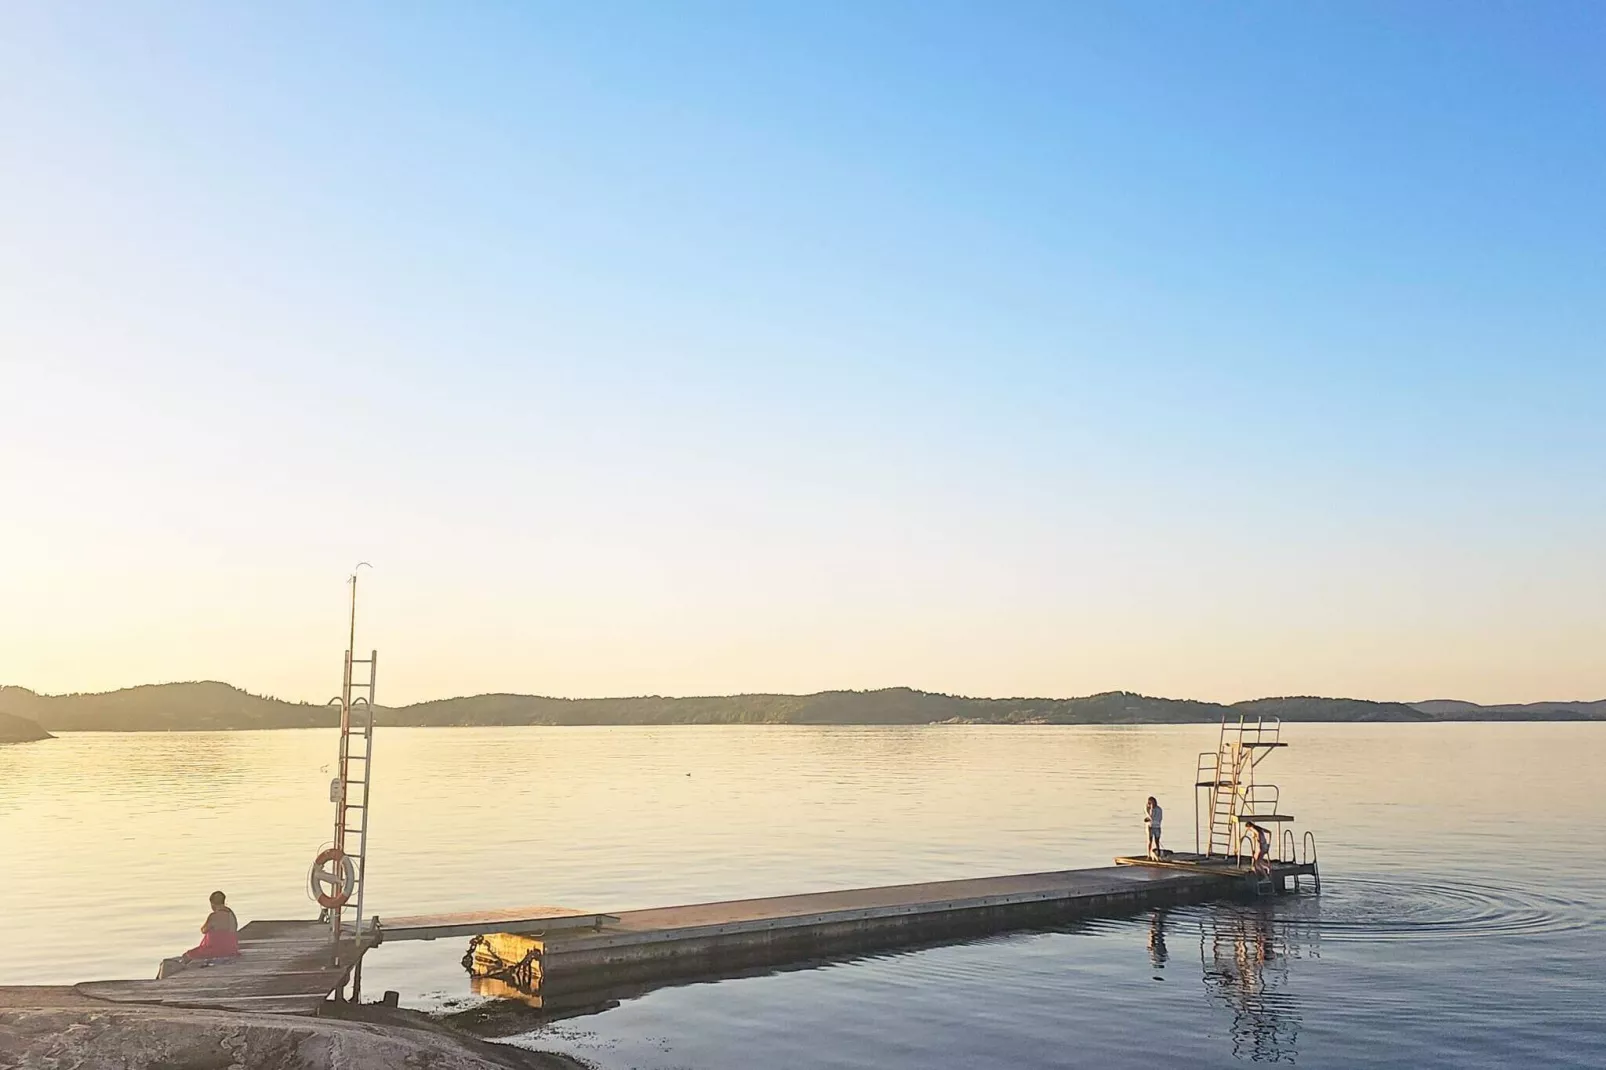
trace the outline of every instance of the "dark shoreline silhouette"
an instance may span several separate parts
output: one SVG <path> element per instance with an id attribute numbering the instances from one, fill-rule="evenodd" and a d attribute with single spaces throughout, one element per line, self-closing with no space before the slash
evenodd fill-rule
<path id="1" fill-rule="evenodd" d="M 33 720 L 1 712 L 0 713 L 0 744 L 23 742 L 52 738 L 50 734 Z M 5 707 L 0 703 L 0 712 Z"/>
<path id="2" fill-rule="evenodd" d="M 889 688 L 865 691 L 830 691 L 807 695 L 754 694 L 729 696 L 572 699 L 494 693 L 378 708 L 377 721 L 395 726 L 758 724 L 893 725 L 948 723 L 1013 724 L 1164 724 L 1211 723 L 1241 715 L 1307 722 L 1606 721 L 1606 700 L 1486 706 L 1452 700 L 1436 700 L 1412 704 L 1341 698 L 1283 697 L 1255 699 L 1228 705 L 1115 691 L 1078 698 L 977 698 Z M 47 738 L 49 731 L 131 731 L 256 729 L 329 726 L 335 717 L 331 707 L 254 695 L 218 681 L 148 685 L 95 694 L 40 695 L 21 687 L 0 687 L 0 741 L 7 740 L 6 723 L 22 720 L 17 738 Z"/>

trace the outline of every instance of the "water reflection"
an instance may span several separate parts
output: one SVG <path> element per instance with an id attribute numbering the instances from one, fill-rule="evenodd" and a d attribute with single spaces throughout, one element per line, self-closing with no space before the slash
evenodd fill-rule
<path id="1" fill-rule="evenodd" d="M 485 1035 L 496 1036 L 525 1031 L 535 1022 L 547 1022 L 555 1019 L 598 1013 L 619 1006 L 620 1000 L 608 994 L 571 994 L 569 998 L 549 998 L 541 993 L 539 983 L 522 985 L 495 978 L 471 977 L 470 988 L 473 995 L 492 1001 L 446 1016 L 456 1026 Z"/>
<path id="2" fill-rule="evenodd" d="M 1251 1062 L 1294 1062 L 1302 1016 L 1299 1002 L 1289 986 L 1294 962 L 1320 955 L 1314 930 L 1294 920 L 1280 917 L 1266 905 L 1219 904 L 1192 913 L 1197 931 L 1202 981 L 1210 1004 L 1230 1016 L 1229 1035 L 1234 1057 Z M 1151 923 L 1150 957 L 1164 956 L 1166 919 L 1164 911 L 1156 911 Z"/>
<path id="3" fill-rule="evenodd" d="M 1163 908 L 1152 911 L 1150 918 L 1147 946 L 1153 970 L 1160 971 L 1164 969 L 1169 957 L 1166 941 L 1166 921 L 1167 911 Z M 1163 979 L 1157 976 L 1157 980 Z"/>

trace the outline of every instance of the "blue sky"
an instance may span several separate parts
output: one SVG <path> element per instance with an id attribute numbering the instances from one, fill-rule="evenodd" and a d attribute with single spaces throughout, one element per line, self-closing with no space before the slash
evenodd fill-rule
<path id="1" fill-rule="evenodd" d="M 1586 4 L 489 4 L 17 6 L 0 47 L 0 451 L 0 493 L 19 519 L 0 530 L 0 681 L 63 691 L 199 676 L 309 699 L 337 684 L 339 580 L 355 559 L 375 561 L 370 628 L 394 660 L 392 701 L 494 689 L 595 695 L 909 685 L 979 694 L 1072 694 L 1117 687 L 1214 699 L 1303 692 L 1506 700 L 1602 694 L 1606 342 L 1606 77 L 1596 59 L 1606 12 Z"/>

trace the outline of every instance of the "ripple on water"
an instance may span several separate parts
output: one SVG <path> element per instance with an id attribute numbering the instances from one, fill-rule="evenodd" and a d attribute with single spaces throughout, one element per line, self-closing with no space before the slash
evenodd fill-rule
<path id="1" fill-rule="evenodd" d="M 1430 881 L 1415 879 L 1348 877 L 1325 882 L 1322 895 L 1301 901 L 1291 915 L 1314 924 L 1322 939 L 1348 941 L 1431 939 L 1479 936 L 1524 936 L 1560 933 L 1589 927 L 1595 921 L 1584 903 L 1523 889 L 1473 883 L 1457 880 Z"/>

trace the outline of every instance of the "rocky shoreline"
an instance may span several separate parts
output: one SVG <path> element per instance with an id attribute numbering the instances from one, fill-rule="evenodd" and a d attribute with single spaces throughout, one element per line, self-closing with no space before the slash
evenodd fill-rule
<path id="1" fill-rule="evenodd" d="M 54 737 L 34 721 L 0 712 L 0 744 L 38 741 Z"/>
<path id="2" fill-rule="evenodd" d="M 398 1067 L 428 1067 L 432 1070 L 576 1070 L 586 1065 L 563 1055 L 536 1052 L 475 1039 L 417 1012 L 374 1005 L 340 1007 L 335 1015 L 315 1018 L 109 1003 L 82 996 L 69 987 L 0 987 L 0 1070 L 67 1068 L 78 1070 L 388 1070 Z"/>

